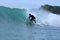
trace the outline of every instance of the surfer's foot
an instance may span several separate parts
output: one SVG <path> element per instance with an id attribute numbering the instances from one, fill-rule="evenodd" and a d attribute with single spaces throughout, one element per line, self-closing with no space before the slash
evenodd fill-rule
<path id="1" fill-rule="evenodd" d="M 35 21 L 34 21 L 35 23 L 37 22 Z"/>

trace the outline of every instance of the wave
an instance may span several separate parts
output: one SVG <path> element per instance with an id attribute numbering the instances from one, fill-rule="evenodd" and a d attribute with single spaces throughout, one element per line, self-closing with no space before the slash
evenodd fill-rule
<path id="1" fill-rule="evenodd" d="M 20 22 L 24 22 L 26 19 L 27 10 L 25 9 L 12 8 L 4 7 L 5 6 L 0 6 L 0 21 L 2 21 L 2 19 L 7 21 L 11 21 Z"/>
<path id="2" fill-rule="evenodd" d="M 37 24 L 43 25 L 46 26 L 44 25 L 55 26 L 60 26 L 59 23 L 60 25 L 59 18 L 60 20 L 60 16 L 57 15 L 56 17 L 55 15 L 41 9 L 40 11 L 36 9 L 33 10 L 29 12 L 26 12 L 29 10 L 25 9 L 21 9 L 15 8 L 10 8 L 2 6 L 0 6 L 0 22 L 5 22 L 3 21 L 10 22 L 16 23 L 14 22 L 22 24 L 20 23 L 24 23 L 23 24 L 27 22 L 25 21 L 28 21 L 27 15 L 30 13 L 34 15 L 36 18 Z M 57 16 L 58 18 L 59 19 L 56 18 Z M 51 15 L 52 17 L 50 17 Z M 51 18 L 53 17 L 53 19 Z M 53 24 L 52 23 L 53 20 Z M 27 18 L 27 19 L 26 20 L 26 18 Z M 54 18 L 55 18 L 55 19 L 54 20 Z"/>

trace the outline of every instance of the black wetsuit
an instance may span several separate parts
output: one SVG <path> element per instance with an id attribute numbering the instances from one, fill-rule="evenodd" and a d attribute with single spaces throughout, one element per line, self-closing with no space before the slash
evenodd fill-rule
<path id="1" fill-rule="evenodd" d="M 29 18 L 32 23 L 34 21 L 36 24 L 36 19 L 33 15 L 29 15 Z"/>

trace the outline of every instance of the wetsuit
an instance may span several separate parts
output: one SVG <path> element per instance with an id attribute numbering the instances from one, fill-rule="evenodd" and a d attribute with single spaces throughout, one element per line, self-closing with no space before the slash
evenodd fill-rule
<path id="1" fill-rule="evenodd" d="M 33 15 L 29 15 L 29 18 L 32 23 L 34 21 L 36 24 L 36 19 Z"/>

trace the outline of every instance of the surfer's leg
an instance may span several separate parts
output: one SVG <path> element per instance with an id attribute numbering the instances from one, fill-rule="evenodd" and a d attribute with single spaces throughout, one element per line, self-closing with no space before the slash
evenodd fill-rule
<path id="1" fill-rule="evenodd" d="M 33 23 L 33 19 L 29 20 Z"/>
<path id="2" fill-rule="evenodd" d="M 36 20 L 33 21 L 36 23 Z"/>

